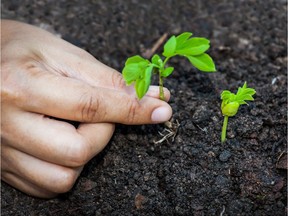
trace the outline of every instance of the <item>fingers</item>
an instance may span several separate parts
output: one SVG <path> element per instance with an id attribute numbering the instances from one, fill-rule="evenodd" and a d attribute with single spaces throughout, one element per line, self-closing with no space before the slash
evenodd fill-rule
<path id="1" fill-rule="evenodd" d="M 48 118 L 38 114 L 18 111 L 13 113 L 13 115 L 7 113 L 3 119 L 3 124 L 6 124 L 3 128 L 3 136 L 10 145 L 17 150 L 25 152 L 33 156 L 46 161 L 60 165 L 72 167 L 76 167 L 84 165 L 86 163 L 106 146 L 112 136 L 114 129 L 114 125 L 109 123 L 85 124 L 80 124 L 77 130 L 70 124 L 66 122 Z M 17 134 L 14 133 L 16 129 Z"/>
<path id="2" fill-rule="evenodd" d="M 4 84 L 1 91 L 4 99 L 11 103 L 11 101 L 24 110 L 64 119 L 82 122 L 105 122 L 129 124 L 149 124 L 163 122 L 169 120 L 172 114 L 171 107 L 165 102 L 158 99 L 157 91 L 151 87 L 146 97 L 141 100 L 136 100 L 135 91 L 131 94 L 123 81 L 122 75 L 114 70 L 98 61 L 86 52 L 40 29 L 27 25 L 21 25 L 21 32 L 26 32 L 20 35 L 25 36 L 25 43 L 20 44 L 21 40 L 14 40 L 14 49 L 10 49 L 6 45 L 3 72 L 3 76 Z M 17 56 L 18 61 L 15 60 L 15 47 L 21 47 L 22 52 Z M 34 37 L 31 37 L 30 29 L 40 39 L 33 43 Z M 170 96 L 169 91 L 166 89 L 166 101 Z"/>
<path id="3" fill-rule="evenodd" d="M 136 93 L 133 85 L 129 86 L 126 86 L 125 82 L 121 73 L 105 65 L 97 60 L 92 56 L 84 51 L 78 48 L 82 52 L 82 58 L 79 58 L 79 56 L 74 54 L 72 55 L 70 53 L 65 56 L 66 62 L 61 61 L 61 65 L 57 62 L 52 62 L 52 60 L 47 61 L 47 64 L 54 65 L 55 71 L 57 68 L 61 69 L 61 73 L 68 77 L 74 78 L 90 85 L 94 87 L 99 87 L 106 88 L 123 91 L 127 92 L 127 93 L 136 97 Z M 152 97 L 159 99 L 159 86 L 150 86 L 150 87 L 146 95 Z M 170 93 L 168 89 L 164 88 L 165 102 L 169 101 L 170 97 Z M 83 62 L 83 56 L 87 57 Z M 61 56 L 58 57 L 61 58 Z"/>
<path id="4" fill-rule="evenodd" d="M 36 78 L 32 76 L 29 80 L 30 85 L 27 86 L 26 92 L 22 92 L 21 95 L 17 101 L 18 105 L 22 108 L 30 111 L 60 118 L 83 122 L 108 122 L 128 124 L 147 124 L 163 122 L 169 120 L 172 114 L 171 107 L 165 102 L 155 98 L 147 96 L 139 101 L 135 96 L 131 95 L 124 91 L 95 87 L 86 84 L 81 81 L 69 78 L 44 73 L 40 75 L 38 74 Z"/>
<path id="5" fill-rule="evenodd" d="M 62 65 L 58 65 L 58 68 L 62 68 L 61 72 L 62 71 L 66 73 L 66 76 L 71 77 L 89 84 L 94 87 L 98 87 L 107 88 L 115 90 L 124 91 L 130 95 L 134 95 L 136 98 L 136 93 L 133 85 L 127 87 L 123 78 L 122 74 L 100 62 L 91 56 L 89 57 L 93 58 L 88 61 L 83 61 L 82 58 L 80 63 L 79 61 L 79 57 L 74 55 L 69 57 L 70 58 L 70 67 L 63 68 L 63 61 Z M 146 95 L 152 97 L 159 99 L 159 86 L 150 86 L 148 91 Z M 170 97 L 170 93 L 168 89 L 164 87 L 165 102 L 169 101 Z M 56 61 L 52 64 L 58 64 Z M 68 65 L 68 59 L 67 62 Z"/>
<path id="6" fill-rule="evenodd" d="M 7 183 L 15 188 L 16 188 L 29 195 L 42 198 L 52 198 L 58 195 L 58 194 L 39 187 L 34 184 L 15 174 L 7 172 L 4 172 L 2 171 L 1 179 Z"/>
<path id="7" fill-rule="evenodd" d="M 49 73 L 67 77 L 83 81 L 83 82 L 95 87 L 99 87 L 122 90 L 127 88 L 121 73 L 95 59 L 93 56 L 84 50 L 69 43 L 62 39 L 34 26 L 9 20 L 2 20 L 3 26 L 8 29 L 3 33 L 13 31 L 14 33 L 9 33 L 17 38 L 13 42 L 13 47 L 7 46 L 3 59 L 14 61 L 15 61 L 16 57 L 20 58 L 24 63 L 24 70 L 28 65 L 29 71 L 21 71 L 23 73 L 35 73 L 36 71 L 42 73 L 44 68 Z M 11 70 L 18 71 L 21 65 L 18 65 Z M 152 94 L 151 96 L 158 98 L 158 94 Z M 17 53 L 13 48 L 17 46 Z M 170 92 L 166 89 L 167 96 Z M 6 39 L 12 39 L 8 35 Z M 31 32 L 33 32 L 33 37 L 31 37 Z M 19 48 L 22 48 L 21 52 L 19 52 Z M 37 35 L 37 41 L 34 40 Z M 24 60 L 22 56 L 26 57 Z"/>
<path id="8" fill-rule="evenodd" d="M 47 196 L 53 196 L 53 194 L 57 194 L 66 192 L 70 190 L 74 184 L 81 172 L 83 167 L 75 168 L 70 168 L 61 166 L 43 161 L 24 153 L 6 146 L 2 148 L 2 156 L 1 160 L 2 164 L 2 178 L 14 186 L 23 191 L 36 196 L 43 194 L 42 196 L 46 195 Z"/>

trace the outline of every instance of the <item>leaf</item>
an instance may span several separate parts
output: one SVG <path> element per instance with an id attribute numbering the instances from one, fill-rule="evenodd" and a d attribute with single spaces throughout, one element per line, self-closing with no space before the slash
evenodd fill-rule
<path id="1" fill-rule="evenodd" d="M 129 64 L 142 62 L 143 61 L 147 61 L 147 60 L 138 55 L 136 55 L 131 57 L 130 57 L 126 60 L 125 65 L 125 66 Z"/>
<path id="2" fill-rule="evenodd" d="M 176 53 L 182 55 L 189 55 L 194 56 L 202 54 L 209 49 L 210 45 L 201 45 L 193 47 L 192 47 L 185 49 L 180 50 L 176 50 Z"/>
<path id="3" fill-rule="evenodd" d="M 194 37 L 192 38 L 191 38 L 188 40 L 183 44 L 183 48 L 197 47 L 198 46 L 205 45 L 209 45 L 210 43 L 211 42 L 207 39 L 202 37 Z"/>
<path id="4" fill-rule="evenodd" d="M 223 100 L 228 99 L 231 95 L 231 94 L 235 95 L 228 90 L 224 90 L 221 94 L 221 99 Z"/>
<path id="5" fill-rule="evenodd" d="M 141 75 L 143 75 L 140 79 L 136 80 L 135 86 L 137 97 L 140 99 L 146 94 L 149 88 L 151 81 L 151 76 L 153 68 L 152 64 L 151 66 L 147 67 L 143 74 Z"/>
<path id="6" fill-rule="evenodd" d="M 229 100 L 233 99 L 235 96 L 235 94 L 230 92 L 231 91 L 225 90 L 221 93 L 221 99 L 222 99 L 224 103 L 229 103 Z"/>
<path id="7" fill-rule="evenodd" d="M 240 95 L 247 94 L 253 95 L 257 92 L 252 88 L 247 88 L 247 84 L 246 81 L 243 85 L 243 87 L 239 87 L 237 93 L 237 95 Z"/>
<path id="8" fill-rule="evenodd" d="M 177 47 L 176 53 L 182 55 L 199 55 L 203 53 L 209 49 L 210 45 L 210 41 L 205 38 L 204 38 L 195 37 L 188 40 L 179 48 Z"/>
<path id="9" fill-rule="evenodd" d="M 239 87 L 236 94 L 236 98 L 235 100 L 239 102 L 237 103 L 244 104 L 248 104 L 244 101 L 246 100 L 251 101 L 255 99 L 252 96 L 257 92 L 252 88 L 247 88 L 247 84 L 246 81 L 243 85 L 243 87 Z"/>
<path id="10" fill-rule="evenodd" d="M 175 67 L 169 67 L 165 68 L 165 69 L 161 74 L 161 76 L 166 78 L 167 77 L 173 72 L 174 68 Z"/>
<path id="11" fill-rule="evenodd" d="M 176 37 L 176 41 L 177 45 L 176 48 L 179 49 L 180 49 L 183 44 L 186 40 L 192 36 L 192 33 L 190 32 L 185 32 L 181 34 Z"/>
<path id="12" fill-rule="evenodd" d="M 139 79 L 142 74 L 147 67 L 150 62 L 147 60 L 137 55 L 129 58 L 128 58 L 123 69 L 122 74 L 125 81 L 127 85 L 129 85 L 131 84 L 138 79 Z"/>
<path id="13" fill-rule="evenodd" d="M 133 82 L 137 80 L 140 76 L 142 71 L 142 69 L 140 68 L 138 63 L 133 63 L 126 65 L 123 69 L 122 74 L 125 81 L 127 85 L 129 85 Z"/>
<path id="14" fill-rule="evenodd" d="M 168 57 L 170 57 L 174 55 L 175 54 L 176 46 L 176 38 L 174 35 L 165 43 L 164 48 L 163 56 Z"/>
<path id="15" fill-rule="evenodd" d="M 247 83 L 245 82 L 243 86 L 238 88 L 236 95 L 227 90 L 224 90 L 221 94 L 222 103 L 221 104 L 221 108 L 223 115 L 229 116 L 233 116 L 237 113 L 239 105 L 247 104 L 246 100 L 250 101 L 255 99 L 252 96 L 257 92 L 252 88 L 247 88 Z"/>
<path id="16" fill-rule="evenodd" d="M 163 65 L 163 62 L 159 55 L 155 54 L 154 54 L 151 60 L 151 62 L 155 65 L 157 65 L 160 69 Z"/>
<path id="17" fill-rule="evenodd" d="M 188 58 L 192 65 L 193 65 L 198 69 L 205 72 L 215 72 L 216 70 L 214 63 L 212 59 L 208 54 L 204 53 L 203 54 L 196 56 L 185 56 Z"/>

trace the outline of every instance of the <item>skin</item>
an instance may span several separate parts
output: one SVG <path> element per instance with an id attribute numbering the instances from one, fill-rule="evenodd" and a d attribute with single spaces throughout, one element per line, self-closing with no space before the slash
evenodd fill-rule
<path id="1" fill-rule="evenodd" d="M 171 118 L 172 112 L 171 108 L 167 103 L 170 96 L 169 90 L 165 89 L 165 101 L 160 101 L 158 87 L 152 86 L 145 97 L 141 101 L 137 100 L 133 87 L 127 87 L 124 82 L 120 73 L 98 61 L 87 52 L 41 29 L 27 24 L 2 19 L 1 24 L 1 152 L 1 179 L 16 188 L 30 195 L 45 198 L 50 198 L 70 190 L 87 162 L 102 150 L 106 146 L 114 132 L 115 123 L 129 124 L 133 125 L 140 124 L 153 124 L 167 121 Z M 72 126 L 71 121 L 80 122 L 78 127 Z"/>

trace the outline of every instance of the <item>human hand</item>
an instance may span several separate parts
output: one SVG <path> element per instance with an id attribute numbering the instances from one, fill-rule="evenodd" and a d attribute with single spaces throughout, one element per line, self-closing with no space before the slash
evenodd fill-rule
<path id="1" fill-rule="evenodd" d="M 171 108 L 167 103 L 158 99 L 159 92 L 157 87 L 151 87 L 147 95 L 139 102 L 132 88 L 126 87 L 120 73 L 101 63 L 88 53 L 41 29 L 23 23 L 1 20 L 1 49 L 2 53 L 1 66 L 2 83 L 1 88 L 1 103 L 2 107 L 1 120 L 1 139 L 2 143 L 1 158 L 2 180 L 24 192 L 31 195 L 45 198 L 52 197 L 60 193 L 67 192 L 73 186 L 83 167 L 87 162 L 104 148 L 109 141 L 114 131 L 114 123 L 133 124 L 149 124 L 163 122 L 170 119 L 172 113 Z M 80 122 L 77 129 L 68 121 Z M 169 101 L 169 91 L 165 88 L 166 101 Z"/>

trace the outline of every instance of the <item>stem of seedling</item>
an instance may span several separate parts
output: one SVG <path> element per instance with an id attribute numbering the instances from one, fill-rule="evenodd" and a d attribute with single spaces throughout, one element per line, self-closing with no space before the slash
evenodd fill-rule
<path id="1" fill-rule="evenodd" d="M 228 122 L 228 116 L 224 116 L 224 120 L 222 128 L 221 141 L 223 144 L 225 142 L 226 138 L 226 134 Z"/>
<path id="2" fill-rule="evenodd" d="M 163 76 L 162 78 L 161 74 L 159 74 L 159 98 L 164 101 L 165 99 L 164 93 L 163 82 Z"/>
<path id="3" fill-rule="evenodd" d="M 163 70 L 164 72 L 165 66 L 170 57 L 166 57 L 168 58 L 165 58 L 163 64 L 161 68 L 159 68 L 159 98 L 164 101 L 165 100 L 164 89 L 164 84 L 163 80 L 164 78 L 161 74 L 161 70 Z"/>
<path id="4" fill-rule="evenodd" d="M 163 63 L 163 67 L 162 65 L 161 69 L 159 67 L 159 98 L 164 101 L 165 100 L 164 91 L 164 85 L 163 81 L 164 77 L 161 74 L 161 70 L 163 70 L 165 69 L 165 66 L 168 61 L 170 58 L 171 57 L 167 57 L 167 59 L 166 57 Z"/>
<path id="5" fill-rule="evenodd" d="M 163 63 L 163 68 L 164 68 L 167 62 L 171 57 L 166 57 Z"/>

